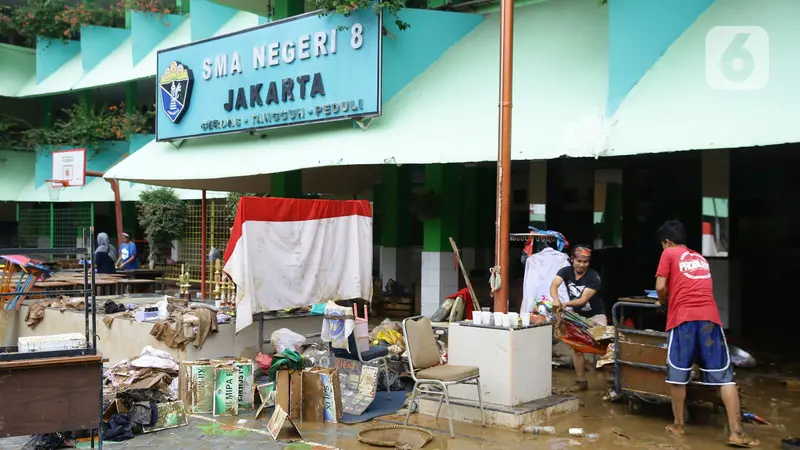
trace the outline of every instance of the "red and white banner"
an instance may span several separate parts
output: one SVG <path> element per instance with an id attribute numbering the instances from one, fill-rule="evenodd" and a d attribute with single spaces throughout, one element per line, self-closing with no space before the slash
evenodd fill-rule
<path id="1" fill-rule="evenodd" d="M 225 256 L 224 270 L 237 286 L 237 306 L 236 329 L 237 333 L 252 323 L 252 314 L 309 305 L 330 300 L 351 299 L 371 299 L 373 250 L 372 245 L 372 213 L 369 201 L 347 201 L 241 197 Z"/>

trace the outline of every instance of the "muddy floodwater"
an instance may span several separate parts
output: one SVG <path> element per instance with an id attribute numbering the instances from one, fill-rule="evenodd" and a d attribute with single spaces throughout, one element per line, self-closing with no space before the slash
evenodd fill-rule
<path id="1" fill-rule="evenodd" d="M 412 415 L 412 424 L 430 429 L 436 438 L 423 448 L 431 450 L 444 449 L 470 450 L 475 449 L 611 449 L 620 448 L 643 449 L 691 449 L 695 450 L 724 448 L 727 436 L 725 415 L 708 406 L 691 407 L 686 437 L 678 438 L 668 436 L 663 428 L 671 419 L 669 405 L 650 405 L 640 414 L 633 414 L 625 404 L 606 404 L 602 400 L 606 385 L 606 374 L 590 372 L 590 390 L 580 394 L 581 408 L 577 413 L 551 421 L 557 432 L 556 436 L 537 436 L 520 432 L 455 423 L 456 439 L 449 439 L 446 418 L 434 421 L 432 417 L 416 414 Z M 243 415 L 237 418 L 221 420 L 191 418 L 188 426 L 139 436 L 129 441 L 107 445 L 109 449 L 144 448 L 187 449 L 314 449 L 306 444 L 289 444 L 273 441 L 266 433 L 266 420 L 253 421 L 251 416 Z M 769 366 L 748 371 L 737 370 L 737 379 L 743 391 L 743 408 L 772 423 L 768 425 L 745 424 L 745 430 L 762 442 L 761 448 L 779 449 L 781 439 L 800 435 L 800 393 L 786 385 L 786 380 L 797 379 L 796 375 Z M 361 425 L 297 424 L 307 440 L 346 449 L 378 448 L 359 444 L 357 438 L 359 430 L 372 425 L 402 423 L 402 417 L 389 416 Z M 574 380 L 571 370 L 554 371 L 554 389 L 561 390 L 569 388 Z M 0 438 L 0 449 L 19 449 L 28 438 Z M 586 434 L 597 434 L 594 438 L 572 438 L 568 436 L 568 428 L 582 427 Z M 89 443 L 81 443 L 80 447 L 87 448 Z"/>

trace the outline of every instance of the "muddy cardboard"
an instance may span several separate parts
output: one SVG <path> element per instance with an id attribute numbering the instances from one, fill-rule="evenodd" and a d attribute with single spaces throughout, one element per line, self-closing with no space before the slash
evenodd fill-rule
<path id="1" fill-rule="evenodd" d="M 217 363 L 213 365 L 214 382 L 213 411 L 213 416 L 234 416 L 238 415 L 239 392 L 239 379 L 237 371 L 232 361 L 228 363 Z"/>
<path id="2" fill-rule="evenodd" d="M 213 412 L 214 379 L 211 365 L 209 361 L 188 361 L 181 363 L 180 378 L 180 397 L 184 404 L 186 410 L 193 414 L 203 414 Z"/>
<path id="3" fill-rule="evenodd" d="M 254 408 L 254 364 L 252 360 L 246 359 L 239 359 L 234 364 L 238 377 L 238 408 L 242 410 L 250 410 Z"/>

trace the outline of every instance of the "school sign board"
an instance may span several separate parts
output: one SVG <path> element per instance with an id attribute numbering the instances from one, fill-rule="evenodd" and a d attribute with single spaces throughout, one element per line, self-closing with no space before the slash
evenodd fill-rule
<path id="1" fill-rule="evenodd" d="M 167 141 L 348 119 L 359 119 L 381 115 L 382 35 L 382 17 L 370 9 L 356 11 L 348 17 L 337 14 L 322 16 L 317 12 L 309 13 L 234 33 L 159 51 L 157 56 L 158 72 L 156 136 L 158 141 Z"/>

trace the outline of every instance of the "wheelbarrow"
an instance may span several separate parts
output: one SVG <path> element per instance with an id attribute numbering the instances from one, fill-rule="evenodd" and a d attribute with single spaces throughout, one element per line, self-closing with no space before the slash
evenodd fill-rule
<path id="1" fill-rule="evenodd" d="M 640 413 L 646 404 L 667 404 L 671 403 L 670 386 L 666 382 L 668 333 L 660 331 L 628 329 L 620 330 L 623 318 L 623 308 L 645 308 L 654 310 L 658 308 L 655 304 L 626 302 L 617 302 L 612 309 L 612 317 L 615 328 L 614 337 L 614 390 L 617 397 L 626 403 L 631 412 Z M 717 389 L 712 386 L 706 386 L 691 380 L 687 388 L 685 419 L 689 419 L 688 408 L 689 404 L 711 403 L 716 411 L 720 411 L 724 406 Z"/>

